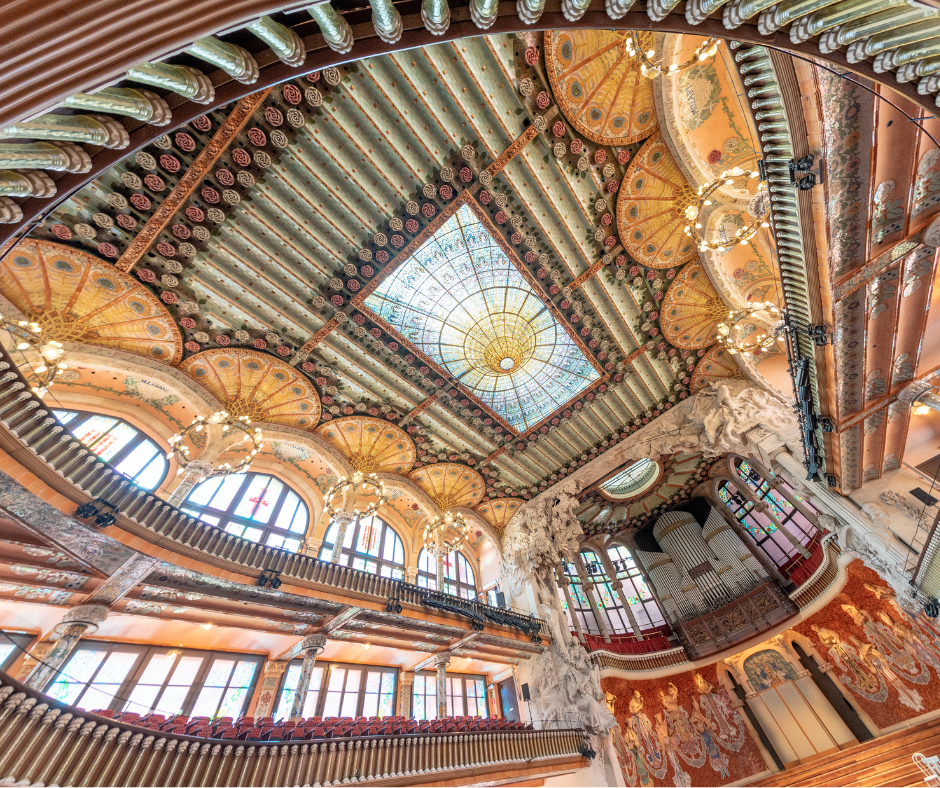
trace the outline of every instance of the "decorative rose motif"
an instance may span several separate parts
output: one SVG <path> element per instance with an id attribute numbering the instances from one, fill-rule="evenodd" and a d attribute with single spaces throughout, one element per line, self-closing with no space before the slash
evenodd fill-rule
<path id="1" fill-rule="evenodd" d="M 536 105 L 541 109 L 546 109 L 549 105 L 551 100 L 549 94 L 545 91 L 541 91 L 536 98 Z"/>
<path id="2" fill-rule="evenodd" d="M 354 279 L 349 279 L 346 283 L 347 288 L 352 292 L 357 292 L 361 286 L 358 280 Z"/>
<path id="3" fill-rule="evenodd" d="M 267 138 L 263 130 L 257 127 L 254 127 L 248 130 L 247 135 L 249 142 L 256 146 L 260 147 L 265 145 L 267 141 Z"/>
<path id="4" fill-rule="evenodd" d="M 583 141 L 579 139 L 575 139 L 571 141 L 570 146 L 571 153 L 576 155 L 580 154 L 584 147 Z"/>
<path id="5" fill-rule="evenodd" d="M 219 192 L 213 188 L 208 186 L 204 186 L 201 191 L 201 195 L 204 200 L 211 204 L 219 203 L 220 197 Z"/>
<path id="6" fill-rule="evenodd" d="M 621 150 L 618 154 L 618 162 L 622 165 L 626 165 L 630 160 L 630 153 L 625 150 Z"/>
<path id="7" fill-rule="evenodd" d="M 247 167 L 251 164 L 251 158 L 247 151 L 241 148 L 237 148 L 232 150 L 232 158 L 238 166 Z"/>
<path id="8" fill-rule="evenodd" d="M 415 359 L 414 355 L 409 353 L 405 355 L 404 359 L 407 364 L 412 364 L 415 360 Z"/>
<path id="9" fill-rule="evenodd" d="M 285 100 L 290 104 L 295 105 L 299 104 L 302 99 L 302 93 L 295 85 L 288 83 L 283 87 L 282 94 Z"/>
<path id="10" fill-rule="evenodd" d="M 653 311 L 648 314 L 648 319 L 652 321 L 654 321 L 659 318 L 659 314 L 657 311 Z"/>
<path id="11" fill-rule="evenodd" d="M 580 332 L 581 336 L 586 337 L 590 335 L 590 329 L 586 327 L 583 327 Z"/>
<path id="12" fill-rule="evenodd" d="M 195 222 L 202 222 L 205 218 L 204 212 L 199 208 L 195 206 L 188 206 L 185 211 L 185 215 L 191 220 Z"/>
<path id="13" fill-rule="evenodd" d="M 216 170 L 215 174 L 216 178 L 221 185 L 226 186 L 232 186 L 235 182 L 235 178 L 231 171 L 223 168 Z"/>
<path id="14" fill-rule="evenodd" d="M 604 243 L 605 248 L 609 249 L 615 246 L 617 241 L 615 235 L 610 235 L 605 238 Z"/>
<path id="15" fill-rule="evenodd" d="M 144 177 L 143 181 L 146 186 L 153 191 L 158 192 L 163 191 L 166 187 L 165 181 L 160 176 L 150 173 Z"/>
<path id="16" fill-rule="evenodd" d="M 382 264 L 387 263 L 389 259 L 389 255 L 387 251 L 383 250 L 379 250 L 375 256 L 377 261 Z"/>
<path id="17" fill-rule="evenodd" d="M 430 218 L 434 216 L 436 212 L 435 206 L 431 203 L 424 203 L 421 209 L 422 213 L 425 217 Z"/>
<path id="18" fill-rule="evenodd" d="M 137 225 L 137 220 L 132 216 L 128 214 L 118 214 L 115 219 L 116 223 L 122 228 L 129 231 L 135 229 Z M 55 232 L 55 228 L 53 226 L 53 232 Z M 57 232 L 56 235 L 60 235 Z M 68 240 L 66 237 L 64 240 Z M 71 237 L 70 233 L 69 237 Z"/>
<path id="19" fill-rule="evenodd" d="M 175 142 L 177 147 L 181 150 L 187 152 L 191 152 L 195 150 L 196 146 L 196 142 L 192 136 L 185 132 L 178 132 L 175 136 Z"/>
<path id="20" fill-rule="evenodd" d="M 315 83 L 319 81 L 321 77 L 321 72 L 318 70 L 305 75 L 305 80 L 311 83 Z"/>
<path id="21" fill-rule="evenodd" d="M 142 268 L 137 271 L 138 278 L 147 283 L 151 283 L 155 281 L 156 275 L 153 271 L 148 269 Z"/>
<path id="22" fill-rule="evenodd" d="M 162 256 L 167 257 L 173 257 L 176 253 L 176 248 L 171 244 L 166 242 L 162 242 L 157 244 L 157 250 Z"/>
<path id="23" fill-rule="evenodd" d="M 660 291 L 656 291 L 658 292 L 654 293 L 653 297 L 655 301 L 661 301 L 663 297 L 663 293 Z"/>
<path id="24" fill-rule="evenodd" d="M 492 200 L 492 196 L 490 192 L 486 190 L 482 190 L 479 195 L 479 201 L 485 205 L 489 204 Z"/>
<path id="25" fill-rule="evenodd" d="M 188 240 L 191 236 L 191 231 L 186 225 L 178 224 L 171 225 L 171 231 L 173 235 L 181 240 Z"/>
<path id="26" fill-rule="evenodd" d="M 281 356 L 285 357 L 289 355 L 291 351 L 289 347 L 285 345 L 281 345 L 276 348 L 276 353 Z"/>
<path id="27" fill-rule="evenodd" d="M 390 239 L 390 243 L 397 248 L 401 248 L 405 242 L 404 237 L 398 234 L 393 234 Z"/>
<path id="28" fill-rule="evenodd" d="M 271 125 L 276 127 L 283 125 L 284 119 L 283 115 L 280 110 L 273 106 L 265 107 L 264 116 L 266 121 Z"/>
<path id="29" fill-rule="evenodd" d="M 467 167 L 462 167 L 459 172 L 459 176 L 460 180 L 464 183 L 470 183 L 473 177 L 472 171 Z"/>
<path id="30" fill-rule="evenodd" d="M 440 197 L 445 200 L 450 200 L 453 195 L 453 191 L 452 187 L 447 184 L 443 184 L 439 190 Z"/>
<path id="31" fill-rule="evenodd" d="M 619 182 L 615 180 L 611 180 L 607 182 L 606 188 L 608 193 L 613 194 L 617 193 L 619 189 Z"/>
<path id="32" fill-rule="evenodd" d="M 369 330 L 370 335 L 377 339 L 381 337 L 381 331 L 378 327 L 373 327 L 373 328 Z"/>
<path id="33" fill-rule="evenodd" d="M 507 216 L 505 212 L 501 210 L 496 213 L 495 218 L 496 223 L 503 224 L 507 221 Z"/>
<path id="34" fill-rule="evenodd" d="M 335 294 L 330 297 L 330 302 L 336 307 L 340 307 L 344 305 L 344 300 L 339 294 Z"/>
<path id="35" fill-rule="evenodd" d="M 708 155 L 708 161 L 712 164 L 716 164 L 721 161 L 722 157 L 722 153 L 716 149 L 711 151 Z"/>
<path id="36" fill-rule="evenodd" d="M 612 217 L 610 213 L 606 213 L 602 215 L 600 220 L 602 225 L 606 226 L 610 225 L 612 221 Z"/>
<path id="37" fill-rule="evenodd" d="M 514 232 L 510 237 L 511 242 L 515 245 L 521 244 L 522 240 L 522 236 L 519 232 Z"/>
<path id="38" fill-rule="evenodd" d="M 414 219 L 410 219 L 405 222 L 405 228 L 408 232 L 412 234 L 417 233 L 419 226 L 418 221 Z"/>
<path id="39" fill-rule="evenodd" d="M 399 346 L 397 342 L 391 341 L 388 344 L 388 349 L 392 352 L 396 352 L 399 348 Z"/>
<path id="40" fill-rule="evenodd" d="M 181 167 L 180 161 L 174 156 L 167 154 L 160 155 L 159 163 L 162 168 L 168 172 L 175 173 L 179 171 Z"/>
<path id="41" fill-rule="evenodd" d="M 658 327 L 654 326 L 652 327 L 651 327 L 649 331 L 650 335 L 654 337 L 658 335 L 659 331 Z"/>
<path id="42" fill-rule="evenodd" d="M 185 349 L 191 352 L 197 352 L 201 349 L 199 344 L 193 341 L 189 341 L 184 344 Z"/>
<path id="43" fill-rule="evenodd" d="M 606 151 L 603 149 L 597 149 L 594 155 L 594 162 L 599 165 L 603 164 L 606 160 Z"/>
<path id="44" fill-rule="evenodd" d="M 160 297 L 163 302 L 167 304 L 176 304 L 178 300 L 178 296 L 174 292 L 170 291 L 165 291 L 161 293 Z"/>
<path id="45" fill-rule="evenodd" d="M 554 123 L 552 128 L 552 132 L 555 137 L 561 137 L 565 135 L 566 131 L 566 127 L 563 121 L 559 120 Z"/>
<path id="46" fill-rule="evenodd" d="M 529 66 L 533 66 L 537 65 L 539 58 L 539 52 L 538 48 L 533 46 L 528 46 L 525 52 L 525 61 Z"/>
<path id="47" fill-rule="evenodd" d="M 112 244 L 107 242 L 99 243 L 97 248 L 99 252 L 103 255 L 107 257 L 118 257 L 118 251 L 116 247 Z"/>
<path id="48" fill-rule="evenodd" d="M 194 119 L 191 124 L 197 130 L 204 133 L 211 130 L 212 124 L 210 119 L 204 115 Z"/>

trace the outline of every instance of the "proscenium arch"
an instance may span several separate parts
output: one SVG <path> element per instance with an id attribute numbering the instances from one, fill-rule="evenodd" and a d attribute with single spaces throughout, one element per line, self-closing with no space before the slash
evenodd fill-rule
<path id="1" fill-rule="evenodd" d="M 402 38 L 395 44 L 384 43 L 374 31 L 369 5 L 344 15 L 352 27 L 355 41 L 351 53 L 344 55 L 327 48 L 315 22 L 298 9 L 298 16 L 290 20 L 308 52 L 303 66 L 293 67 L 280 61 L 254 37 L 238 32 L 240 43 L 258 47 L 253 53 L 259 62 L 259 80 L 249 85 L 238 82 L 222 71 L 208 72 L 216 88 L 213 100 L 205 105 L 184 100 L 174 107 L 170 126 L 156 127 L 124 117 L 121 123 L 129 130 L 130 144 L 124 149 L 102 149 L 92 157 L 92 168 L 86 173 L 65 173 L 56 181 L 57 195 L 52 199 L 30 198 L 22 204 L 23 219 L 15 223 L 0 225 L 0 245 L 20 234 L 20 230 L 101 175 L 104 171 L 161 136 L 182 127 L 203 114 L 290 79 L 323 69 L 372 57 L 483 35 L 569 29 L 644 30 L 700 36 L 760 45 L 800 57 L 810 57 L 828 64 L 840 72 L 854 73 L 894 91 L 934 114 L 933 96 L 917 93 L 917 81 L 898 83 L 875 71 L 872 62 L 849 63 L 843 51 L 822 53 L 812 40 L 793 45 L 785 28 L 765 37 L 756 29 L 757 15 L 732 31 L 725 28 L 719 15 L 692 26 L 681 12 L 671 11 L 664 20 L 652 21 L 643 9 L 629 11 L 620 19 L 611 19 L 596 0 L 597 10 L 588 10 L 578 21 L 568 21 L 555 1 L 545 10 L 534 29 L 517 16 L 515 4 L 501 3 L 494 24 L 484 31 L 470 21 L 468 6 L 451 7 L 451 25 L 443 36 L 434 36 L 423 27 L 417 2 L 404 6 Z M 236 30 L 259 15 L 281 11 L 285 5 L 267 0 L 250 3 L 248 13 L 230 14 L 229 4 L 218 0 L 197 1 L 206 25 L 191 22 L 192 38 L 166 39 L 162 21 L 180 0 L 166 0 L 149 5 L 150 17 L 135 19 L 136 38 L 143 39 L 150 31 L 162 43 L 150 51 L 135 49 L 132 59 L 102 58 L 100 71 L 83 69 L 85 53 L 98 42 L 81 37 L 48 32 L 56 48 L 56 58 L 39 58 L 41 74 L 19 90 L 0 80 L 0 95 L 15 96 L 12 112 L 0 107 L 0 126 L 48 111 L 76 92 L 87 91 L 102 83 L 120 82 L 126 69 L 180 51 L 197 38 L 224 30 Z M 95 2 L 95 28 L 105 30 L 119 29 L 127 24 L 122 7 Z M 11 40 L 33 41 L 38 48 L 42 35 L 31 18 L 7 20 Z M 3 67 L 0 59 L 0 73 L 22 74 L 21 68 Z M 71 72 L 87 74 L 83 79 L 69 80 L 61 76 Z M 186 18 L 201 17 L 188 4 Z M 64 4 L 79 6 L 76 0 L 59 0 Z M 68 15 L 49 15 L 56 23 Z M 26 100 L 27 95 L 42 96 L 45 100 Z M 180 98 L 174 94 L 168 97 L 171 104 Z"/>

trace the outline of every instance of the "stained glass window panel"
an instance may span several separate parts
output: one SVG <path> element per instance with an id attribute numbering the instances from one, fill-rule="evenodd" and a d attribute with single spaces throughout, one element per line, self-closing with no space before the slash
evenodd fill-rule
<path id="1" fill-rule="evenodd" d="M 487 230 L 469 205 L 463 205 L 365 300 L 366 305 L 434 361 L 445 368 L 520 433 L 533 426 L 598 379 L 598 373 Z"/>

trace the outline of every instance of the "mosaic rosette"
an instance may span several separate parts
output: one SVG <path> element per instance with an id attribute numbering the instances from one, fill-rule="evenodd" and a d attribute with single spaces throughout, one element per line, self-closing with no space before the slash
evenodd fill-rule
<path id="1" fill-rule="evenodd" d="M 693 240 L 683 232 L 688 223 L 684 211 L 695 200 L 695 192 L 680 172 L 660 132 L 656 132 L 643 146 L 635 157 L 622 182 L 617 205 L 617 225 L 622 244 L 638 262 L 650 267 L 662 269 L 677 266 L 695 258 L 697 251 Z"/>
<path id="2" fill-rule="evenodd" d="M 663 337 L 677 348 L 693 350 L 708 346 L 717 341 L 717 324 L 728 314 L 728 309 L 712 285 L 701 262 L 697 261 L 683 268 L 670 287 L 661 305 L 660 324 Z"/>
<path id="3" fill-rule="evenodd" d="M 502 535 L 503 531 L 510 520 L 526 501 L 518 498 L 504 498 L 489 501 L 477 507 L 476 511 L 496 530 L 497 534 Z"/>
<path id="4" fill-rule="evenodd" d="M 637 59 L 627 53 L 628 32 L 593 30 L 573 30 L 545 33 L 546 67 L 553 92 L 563 114 L 579 133 L 596 143 L 607 145 L 625 145 L 646 137 L 658 128 L 651 80 L 642 77 Z"/>
<path id="5" fill-rule="evenodd" d="M 43 326 L 45 336 L 62 342 L 73 341 L 130 353 L 173 365 L 178 364 L 182 354 L 182 338 L 173 318 L 159 300 L 139 282 L 90 254 L 46 241 L 24 239 L 0 264 L 0 293 L 27 317 Z"/>
<path id="6" fill-rule="evenodd" d="M 697 365 L 691 379 L 690 389 L 694 393 L 703 388 L 709 383 L 724 379 L 744 378 L 744 375 L 727 349 L 719 345 L 715 345 L 706 352 Z"/>
<path id="7" fill-rule="evenodd" d="M 316 433 L 331 444 L 347 458 L 354 469 L 367 473 L 385 473 L 406 474 L 415 462 L 416 454 L 413 442 L 404 430 L 381 419 L 363 416 L 353 416 L 336 420 L 320 426 Z"/>
<path id="8" fill-rule="evenodd" d="M 464 465 L 453 463 L 438 463 L 414 470 L 409 475 L 412 481 L 431 498 L 442 512 L 458 507 L 472 508 L 481 501 L 485 491 L 485 482 L 480 474 Z"/>
<path id="9" fill-rule="evenodd" d="M 191 356 L 180 365 L 180 369 L 200 383 L 215 396 L 229 412 L 236 416 L 247 415 L 253 420 L 270 422 L 310 430 L 318 424 L 321 408 L 319 398 L 313 385 L 294 367 L 271 356 L 246 349 L 211 349 Z"/>

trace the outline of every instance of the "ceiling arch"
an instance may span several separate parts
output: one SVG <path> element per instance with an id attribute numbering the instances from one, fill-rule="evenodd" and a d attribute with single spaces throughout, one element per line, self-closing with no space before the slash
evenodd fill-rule
<path id="1" fill-rule="evenodd" d="M 353 416 L 335 420 L 317 427 L 317 434 L 336 448 L 347 458 L 354 469 L 367 473 L 386 473 L 405 474 L 410 470 L 416 459 L 416 451 L 412 440 L 404 430 L 381 419 L 364 416 Z"/>
<path id="2" fill-rule="evenodd" d="M 439 510 L 443 512 L 458 507 L 473 508 L 479 503 L 485 493 L 485 484 L 482 476 L 474 470 L 466 466 L 455 463 L 438 463 L 413 470 L 409 475 L 410 479 L 434 501 Z"/>
<path id="3" fill-rule="evenodd" d="M 63 342 L 78 342 L 108 349 L 123 351 L 175 366 L 182 357 L 182 338 L 174 320 L 161 302 L 145 286 L 89 253 L 48 241 L 26 239 L 17 245 L 15 252 L 7 255 L 0 262 L 0 293 L 30 320 L 38 322 L 43 328 L 43 336 Z"/>
<path id="4" fill-rule="evenodd" d="M 545 53 L 546 69 L 554 95 L 563 114 L 577 131 L 596 144 L 624 145 L 643 139 L 659 127 L 654 107 L 652 81 L 641 75 L 636 57 L 628 55 L 627 44 L 631 34 L 626 31 L 596 30 L 568 30 L 545 33 Z"/>
<path id="5" fill-rule="evenodd" d="M 191 356 L 180 365 L 180 369 L 209 390 L 229 412 L 236 416 L 247 415 L 253 420 L 271 422 L 308 430 L 316 426 L 320 415 L 320 400 L 312 384 L 295 368 L 269 355 L 245 349 L 211 349 Z"/>
<path id="6" fill-rule="evenodd" d="M 501 536 L 510 520 L 526 502 L 524 499 L 514 498 L 501 498 L 485 502 L 477 507 L 476 511 L 493 527 L 497 534 Z"/>
<path id="7" fill-rule="evenodd" d="M 634 158 L 623 179 L 617 203 L 617 224 L 622 244 L 638 262 L 656 269 L 670 268 L 694 259 L 697 254 L 696 246 L 684 230 L 687 223 L 684 211 L 695 199 L 695 193 L 679 169 L 660 132 L 656 132 L 644 144 Z"/>
<path id="8" fill-rule="evenodd" d="M 698 363 L 692 377 L 690 388 L 695 393 L 710 383 L 728 379 L 740 379 L 746 377 L 726 348 L 715 343 L 706 353 Z"/>
<path id="9" fill-rule="evenodd" d="M 660 314 L 660 323 L 663 337 L 678 348 L 689 350 L 696 350 L 713 344 L 717 339 L 717 324 L 727 315 L 728 309 L 712 285 L 701 262 L 696 261 L 683 268 L 671 284 L 662 302 Z"/>

